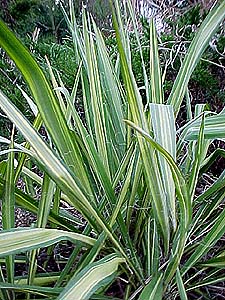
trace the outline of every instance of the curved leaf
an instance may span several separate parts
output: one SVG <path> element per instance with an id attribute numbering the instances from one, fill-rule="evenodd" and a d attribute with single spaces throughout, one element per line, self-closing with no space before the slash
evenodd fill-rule
<path id="1" fill-rule="evenodd" d="M 36 228 L 33 229 L 29 228 L 22 228 L 6 231 L 0 233 L 0 257 L 5 257 L 3 256 L 24 252 L 43 247 L 46 247 L 62 240 L 69 240 L 73 242 L 79 241 L 84 243 L 88 245 L 94 245 L 96 240 L 92 238 L 79 234 L 71 232 L 54 229 Z"/>
<path id="2" fill-rule="evenodd" d="M 119 264 L 124 262 L 124 259 L 114 254 L 113 254 L 104 258 L 97 262 L 93 263 L 89 265 L 71 279 L 68 284 L 63 291 L 56 300 L 73 300 L 75 295 L 76 300 L 88 300 L 93 293 L 101 287 L 108 284 L 116 274 L 117 269 Z"/>

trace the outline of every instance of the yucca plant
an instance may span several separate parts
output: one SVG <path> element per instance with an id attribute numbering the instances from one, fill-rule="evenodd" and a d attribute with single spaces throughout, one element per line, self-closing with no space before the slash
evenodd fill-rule
<path id="1" fill-rule="evenodd" d="M 149 79 L 143 63 L 143 72 L 147 102 L 145 106 L 133 74 L 128 32 L 125 28 L 118 1 L 111 2 L 114 27 L 118 46 L 118 59 L 115 65 L 111 61 L 102 35 L 92 18 L 83 11 L 83 20 L 81 29 L 76 22 L 73 2 L 70 0 L 70 12 L 63 10 L 72 38 L 78 67 L 71 93 L 65 86 L 60 77 L 55 74 L 48 62 L 51 84 L 45 77 L 38 65 L 27 50 L 4 24 L 0 22 L 0 44 L 20 70 L 32 94 L 32 98 L 23 93 L 36 118 L 32 125 L 4 94 L 0 91 L 0 107 L 25 138 L 26 144 L 15 144 L 13 132 L 10 140 L 0 138 L 1 143 L 10 145 L 0 153 L 8 155 L 8 159 L 0 164 L 0 190 L 2 202 L 3 229 L 0 235 L 0 251 L 1 261 L 0 278 L 0 299 L 166 299 L 184 299 L 202 297 L 207 299 L 208 291 L 213 292 L 224 279 L 224 245 L 218 243 L 225 232 L 225 212 L 223 208 L 225 172 L 198 195 L 194 192 L 217 155 L 225 155 L 220 148 L 207 157 L 207 150 L 213 139 L 225 139 L 224 123 L 225 119 L 224 110 L 218 115 L 205 110 L 204 105 L 196 105 L 195 114 L 191 114 L 188 92 L 188 81 L 206 46 L 225 16 L 225 4 L 221 3 L 209 13 L 192 42 L 178 75 L 168 100 L 164 100 L 163 87 L 156 34 L 153 19 L 150 24 L 150 74 Z M 37 258 L 44 247 L 51 257 L 54 252 L 54 245 L 68 239 L 75 246 L 68 259 L 60 259 L 64 266 L 60 272 L 40 273 L 37 268 Z M 14 228 L 14 214 L 15 204 L 36 214 L 37 222 L 33 228 Z M 175 122 L 185 95 L 189 116 L 186 125 L 176 130 Z M 140 39 L 131 3 L 127 1 L 124 10 L 132 25 L 142 58 Z M 80 116 L 74 107 L 79 83 L 82 88 L 82 99 L 84 116 Z M 28 274 L 20 277 L 14 275 L 17 262 L 28 264 Z M 63 201 L 76 211 L 76 215 L 67 212 L 59 205 Z M 41 187 L 41 194 L 38 200 L 34 199 L 34 184 Z M 18 190 L 17 183 L 19 177 L 25 182 L 25 191 Z M 46 134 L 45 140 L 40 134 L 39 129 L 44 126 Z M 33 171 L 33 164 L 39 168 L 43 175 Z"/>

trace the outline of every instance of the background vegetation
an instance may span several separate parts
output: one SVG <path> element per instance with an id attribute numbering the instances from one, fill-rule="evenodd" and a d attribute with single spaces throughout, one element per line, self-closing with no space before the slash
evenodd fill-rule
<path id="1" fill-rule="evenodd" d="M 1 6 L 0 15 L 4 20 L 31 51 L 38 61 L 46 71 L 46 76 L 49 76 L 47 69 L 45 58 L 46 55 L 51 63 L 53 69 L 56 68 L 68 89 L 72 86 L 75 71 L 77 67 L 73 54 L 73 48 L 65 20 L 60 7 L 60 1 L 47 0 L 43 1 L 36 0 L 32 1 L 22 0 L 3 0 L 0 5 Z M 208 11 L 215 1 L 211 1 L 208 3 L 200 1 L 192 5 L 187 1 L 180 1 L 180 5 L 168 3 L 164 3 L 164 7 L 155 1 L 156 6 L 161 7 L 159 11 L 152 10 L 153 15 L 159 13 L 164 23 L 164 31 L 160 35 L 159 47 L 161 64 L 167 66 L 166 76 L 164 85 L 166 92 L 166 96 L 168 96 L 177 73 L 184 56 L 197 28 L 198 28 Z M 224 27 L 221 27 L 220 31 L 214 36 L 192 76 L 189 85 L 189 90 L 194 99 L 198 99 L 198 103 L 208 103 L 213 110 L 220 111 L 224 104 L 225 95 L 224 92 Z M 14 65 L 2 50 L 0 63 L 1 65 L 0 81 L 2 89 L 6 94 L 11 93 L 11 99 L 18 102 L 19 107 L 25 112 L 30 119 L 29 109 L 20 92 L 15 84 L 25 87 L 21 77 L 17 72 Z M 97 24 L 103 31 L 106 37 L 106 43 L 112 57 L 116 58 L 117 49 L 115 37 L 112 30 L 112 22 L 109 1 L 88 1 L 87 6 L 88 11 L 93 15 Z M 131 37 L 131 50 L 133 69 L 137 82 L 140 87 L 144 85 L 141 60 L 136 39 Z M 140 41 L 143 48 L 143 57 L 147 71 L 149 73 L 149 28 L 147 19 L 141 16 L 142 33 L 140 36 Z M 75 1 L 74 8 L 78 23 L 80 22 L 82 3 L 81 1 Z M 68 3 L 67 1 L 62 3 L 68 12 Z M 3 132 L 6 130 L 3 123 L 0 124 Z M 136 14 L 139 10 L 137 1 L 136 6 Z"/>

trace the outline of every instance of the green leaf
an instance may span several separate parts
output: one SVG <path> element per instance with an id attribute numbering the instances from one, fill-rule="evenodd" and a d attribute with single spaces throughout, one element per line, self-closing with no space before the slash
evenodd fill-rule
<path id="1" fill-rule="evenodd" d="M 23 207 L 25 209 L 35 214 L 37 214 L 38 210 L 38 206 L 36 201 L 31 197 L 20 190 L 19 189 L 15 189 L 15 199 L 17 206 Z M 68 222 L 66 220 L 66 216 L 65 219 L 61 217 L 54 214 L 55 213 L 50 212 L 49 219 L 49 221 L 60 226 L 65 229 L 74 231 L 74 227 Z M 0 178 L 0 197 L 2 196 L 4 187 L 5 185 L 5 181 Z"/>
<path id="2" fill-rule="evenodd" d="M 33 154 L 29 154 L 29 152 L 25 151 L 24 152 L 24 153 L 19 156 L 18 159 L 18 164 L 15 173 L 15 178 L 14 183 L 16 184 L 18 179 L 19 179 L 20 174 L 22 169 L 25 164 L 27 155 L 26 154 L 33 156 Z M 42 125 L 43 123 L 42 119 L 40 115 L 40 113 L 39 112 L 33 123 L 33 128 L 38 131 Z M 26 149 L 30 149 L 30 145 L 27 141 L 24 147 Z"/>
<path id="3" fill-rule="evenodd" d="M 37 286 L 45 286 L 50 285 L 56 282 L 59 277 L 59 273 L 54 273 L 50 272 L 52 273 L 40 273 L 35 276 L 33 284 Z M 19 276 L 15 277 L 15 283 L 19 285 L 25 285 L 27 282 L 27 277 L 25 276 Z M 26 257 L 24 260 L 24 264 L 26 261 Z"/>
<path id="4" fill-rule="evenodd" d="M 225 138 L 225 114 L 219 114 L 217 115 L 209 116 L 205 118 L 205 124 L 204 133 L 205 139 L 210 139 L 212 140 L 217 139 L 221 139 Z M 189 126 L 185 128 L 185 139 L 188 140 L 194 140 L 198 139 L 198 135 L 200 128 L 201 124 L 201 120 L 198 119 Z"/>
<path id="5" fill-rule="evenodd" d="M 219 158 L 225 158 L 225 150 L 218 148 L 214 150 L 214 152 L 203 161 L 201 165 L 200 174 L 201 174 L 205 173 L 214 162 Z"/>
<path id="6" fill-rule="evenodd" d="M 195 202 L 198 203 L 202 203 L 206 202 L 206 206 L 211 197 L 211 199 L 219 192 L 223 191 L 225 187 L 225 170 L 224 170 L 219 177 L 212 185 L 196 198 Z"/>
<path id="7" fill-rule="evenodd" d="M 151 102 L 154 103 L 163 104 L 163 98 L 162 83 L 162 79 L 160 67 L 159 54 L 158 47 L 157 34 L 153 18 L 151 18 L 150 23 L 150 69 L 151 89 Z"/>
<path id="8" fill-rule="evenodd" d="M 203 151 L 204 153 L 204 121 L 205 123 L 204 113 L 203 115 L 199 133 L 198 138 L 197 144 L 195 150 L 195 155 L 193 161 L 191 172 L 189 179 L 189 190 L 191 197 L 191 202 L 194 197 L 195 190 L 198 180 L 199 173 L 201 164 L 204 158 Z"/>
<path id="9" fill-rule="evenodd" d="M 69 93 L 65 93 L 65 89 L 63 92 L 68 103 L 68 107 L 70 108 L 71 117 L 72 116 L 76 125 L 76 128 L 79 134 L 79 137 L 78 142 L 81 148 L 86 155 L 86 157 L 95 174 L 97 180 L 97 177 L 101 185 L 104 189 L 104 191 L 109 200 L 109 202 L 116 203 L 116 199 L 114 191 L 112 187 L 111 181 L 104 167 L 104 165 L 100 155 L 97 151 L 95 144 L 92 137 L 88 132 L 86 128 L 83 124 L 76 110 L 75 109 L 72 99 L 72 94 L 70 97 Z"/>
<path id="10" fill-rule="evenodd" d="M 3 289 L 17 291 L 28 293 L 29 293 L 37 295 L 47 296 L 50 295 L 54 295 L 56 296 L 61 292 L 62 288 L 41 287 L 37 286 L 21 284 L 20 284 L 1 283 L 0 284 L 0 288 Z"/>
<path id="11" fill-rule="evenodd" d="M 21 87 L 17 85 L 18 88 L 21 92 L 23 96 L 26 100 L 31 110 L 35 117 L 37 117 L 38 113 L 38 109 L 35 103 L 34 102 Z"/>
<path id="12" fill-rule="evenodd" d="M 183 176 L 172 156 L 159 144 L 144 130 L 132 122 L 128 120 L 125 120 L 126 123 L 132 127 L 144 137 L 155 149 L 159 151 L 161 155 L 165 158 L 170 167 L 172 173 L 175 186 L 178 198 L 180 201 L 180 205 L 181 211 L 183 215 L 181 218 L 183 224 L 185 224 L 184 228 L 188 229 L 187 228 L 190 222 L 191 214 L 191 204 L 190 199 L 184 177 Z"/>
<path id="13" fill-rule="evenodd" d="M 145 65 L 144 57 L 143 48 L 141 44 L 139 29 L 138 17 L 135 12 L 135 7 L 131 1 L 126 1 L 126 5 L 128 6 L 128 9 L 131 19 L 134 32 L 138 47 L 137 50 L 140 53 L 141 63 L 142 68 L 145 87 L 147 103 L 151 102 L 150 101 L 150 89 L 149 82 L 147 74 L 147 69 Z M 129 24 L 130 19 L 129 21 L 128 17 L 130 16 L 127 16 L 127 23 L 126 20 L 127 26 L 131 26 Z M 151 36 L 150 39 L 151 41 Z"/>
<path id="14" fill-rule="evenodd" d="M 216 283 L 224 283 L 225 279 L 225 276 L 217 276 L 216 278 L 212 278 L 205 280 L 203 280 L 198 283 L 193 285 L 186 290 L 190 291 L 195 290 L 201 287 L 206 287 L 211 285 L 216 287 Z M 218 288 L 220 288 L 219 285 Z"/>
<path id="15" fill-rule="evenodd" d="M 187 294 L 185 289 L 184 285 L 179 269 L 177 269 L 176 276 L 176 280 L 180 296 L 180 299 L 183 300 L 188 300 Z"/>
<path id="16" fill-rule="evenodd" d="M 10 230 L 10 229 L 15 227 L 15 197 L 14 174 L 14 153 L 15 152 L 11 151 L 8 156 L 8 159 L 6 169 L 6 184 L 5 184 L 2 202 L 2 224 L 3 230 Z M 10 283 L 14 283 L 14 279 L 15 265 L 14 257 L 15 256 L 11 255 L 7 257 L 6 258 L 6 263 L 7 281 Z M 15 128 L 13 125 L 13 128 L 11 136 L 11 142 L 10 146 L 11 150 L 14 148 L 14 132 Z M 12 300 L 15 299 L 15 295 L 13 292 L 9 292 L 10 297 Z"/>
<path id="17" fill-rule="evenodd" d="M 107 174 L 109 178 L 111 177 L 109 168 L 109 164 L 107 152 L 107 145 L 106 122 L 104 110 L 104 106 L 101 85 L 99 72 L 97 64 L 97 59 L 95 47 L 92 35 L 88 34 L 89 30 L 86 18 L 85 13 L 83 13 L 83 26 L 85 51 L 87 62 L 87 66 L 88 86 L 90 93 L 90 98 L 86 98 L 87 102 L 88 109 L 85 113 L 89 113 L 89 117 L 92 121 L 93 127 L 89 128 L 95 138 L 96 142 L 96 148 L 100 155 Z"/>
<path id="18" fill-rule="evenodd" d="M 37 225 L 35 225 L 39 228 L 43 228 L 46 227 L 48 220 L 49 215 L 55 187 L 55 183 L 51 180 L 47 174 L 44 175 L 44 176 L 41 195 L 41 200 L 40 198 L 37 216 Z M 32 285 L 33 281 L 37 267 L 36 257 L 38 252 L 34 249 L 30 254 L 30 261 L 28 273 L 28 283 Z"/>
<path id="19" fill-rule="evenodd" d="M 157 274 L 159 270 L 160 252 L 159 239 L 158 237 L 157 226 L 155 222 L 154 220 L 152 234 L 151 244 L 149 243 L 148 247 L 150 248 L 149 251 L 150 254 L 151 252 L 151 257 L 149 257 L 150 261 L 150 265 L 151 267 L 150 269 L 151 271 L 149 275 L 152 274 Z M 149 222 L 150 223 L 150 219 Z M 150 224 L 148 225 L 150 226 Z"/>
<path id="20" fill-rule="evenodd" d="M 161 300 L 163 295 L 163 275 L 164 274 L 160 273 L 156 276 L 153 276 L 153 277 L 150 282 L 146 286 L 143 290 L 139 298 L 139 300 Z"/>
<path id="21" fill-rule="evenodd" d="M 124 153 L 126 142 L 126 136 L 125 125 L 123 121 L 124 116 L 124 112 L 126 108 L 126 103 L 122 92 L 122 88 L 121 84 L 116 76 L 115 71 L 110 60 L 104 40 L 100 30 L 96 26 L 93 22 L 94 27 L 94 31 L 96 36 L 96 44 L 98 55 L 98 67 L 100 71 L 101 80 L 102 88 L 104 92 L 105 116 L 108 124 L 106 124 L 108 128 L 107 129 L 108 140 L 111 141 L 108 146 L 112 146 L 116 148 L 116 152 L 119 160 Z M 116 159 L 112 156 L 109 162 Z"/>
<path id="22" fill-rule="evenodd" d="M 225 255 L 220 255 L 217 257 L 215 257 L 208 260 L 204 262 L 199 264 L 199 266 L 207 267 L 224 268 L 225 268 Z"/>
<path id="23" fill-rule="evenodd" d="M 42 228 L 46 226 L 47 224 L 49 214 L 53 198 L 54 191 L 55 187 L 55 183 L 51 180 L 47 174 L 44 175 L 41 197 L 41 198 L 39 202 L 39 207 L 37 217 L 37 227 Z"/>
<path id="24" fill-rule="evenodd" d="M 150 109 L 151 123 L 154 135 L 155 141 L 163 147 L 172 156 L 175 161 L 176 159 L 176 132 L 174 115 L 172 106 L 160 104 L 150 104 Z M 160 171 L 162 177 L 163 185 L 167 200 L 168 209 L 170 212 L 170 218 L 173 225 L 174 231 L 177 225 L 176 206 L 175 187 L 171 171 L 169 166 L 166 160 L 160 154 L 158 158 L 159 159 Z"/>
<path id="25" fill-rule="evenodd" d="M 78 241 L 82 242 L 88 245 L 94 245 L 95 239 L 79 234 L 71 232 L 53 229 L 37 228 L 32 229 L 30 228 L 20 228 L 18 229 L 14 229 L 10 231 L 6 232 L 5 231 L 1 232 L 0 237 L 0 245 L 1 243 L 0 252 L 0 257 L 2 257 L 35 249 L 44 247 L 48 247 L 48 246 L 56 243 L 62 240 L 69 240 L 75 243 Z"/>
<path id="26" fill-rule="evenodd" d="M 116 272 L 119 264 L 124 262 L 124 259 L 114 254 L 107 256 L 99 261 L 94 263 L 92 263 L 85 268 L 79 273 L 74 276 L 69 282 L 57 299 L 58 300 L 70 300 L 74 299 L 74 295 L 76 295 L 76 300 L 88 300 L 92 294 L 96 291 L 101 287 L 106 285 L 111 282 L 114 276 L 116 276 Z"/>
<path id="27" fill-rule="evenodd" d="M 174 84 L 168 100 L 168 104 L 173 105 L 176 116 L 179 111 L 184 95 L 188 85 L 189 80 L 194 69 L 199 61 L 201 56 L 208 44 L 211 38 L 219 26 L 223 22 L 225 15 L 225 2 L 223 1 L 212 9 L 207 16 L 203 22 L 194 38 L 191 43 L 189 47 L 188 52 L 182 64 Z"/>

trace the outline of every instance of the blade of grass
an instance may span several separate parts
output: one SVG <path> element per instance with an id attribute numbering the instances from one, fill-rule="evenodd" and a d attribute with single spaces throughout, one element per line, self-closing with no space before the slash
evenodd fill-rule
<path id="1" fill-rule="evenodd" d="M 195 155 L 193 162 L 193 163 L 190 176 L 189 179 L 189 190 L 191 198 L 191 201 L 193 201 L 196 186 L 198 181 L 198 177 L 201 163 L 204 158 L 203 154 L 204 148 L 204 126 L 205 120 L 204 115 L 203 113 L 202 122 L 200 128 L 198 141 L 196 146 Z"/>
<path id="2" fill-rule="evenodd" d="M 106 122 L 103 104 L 103 100 L 99 73 L 97 65 L 97 61 L 96 52 L 92 35 L 88 34 L 89 30 L 85 14 L 83 12 L 83 31 L 85 47 L 85 51 L 87 60 L 87 73 L 89 82 L 90 94 L 90 98 L 87 97 L 88 105 L 91 109 L 85 112 L 87 113 L 91 112 L 93 115 L 89 114 L 89 119 L 93 118 L 93 125 L 92 129 L 94 129 L 93 136 L 95 136 L 97 150 L 101 157 L 107 174 L 110 179 L 112 174 L 110 174 L 108 157 L 107 152 L 107 141 L 106 126 Z"/>
<path id="3" fill-rule="evenodd" d="M 204 262 L 199 264 L 199 266 L 208 267 L 222 268 L 223 270 L 225 267 L 225 255 L 223 254 L 224 255 L 220 255 L 217 257 L 212 258 Z"/>
<path id="4" fill-rule="evenodd" d="M 135 206 L 136 198 L 142 175 L 143 175 L 143 168 L 141 164 L 141 160 L 139 151 L 136 149 L 133 151 L 137 151 L 137 161 L 136 166 L 134 172 L 135 175 L 132 184 L 132 188 L 127 205 L 126 216 L 126 220 L 127 228 L 128 228 L 133 225 L 131 219 L 133 211 Z"/>
<path id="5" fill-rule="evenodd" d="M 37 117 L 38 113 L 38 111 L 37 107 L 33 101 L 21 87 L 17 85 L 17 86 L 21 92 L 23 96 L 26 100 L 29 106 L 35 117 Z"/>
<path id="6" fill-rule="evenodd" d="M 3 230 L 10 230 L 10 229 L 15 227 L 15 198 L 14 175 L 14 152 L 10 152 L 8 156 L 8 158 L 6 170 L 6 178 L 4 191 L 4 195 L 2 203 L 2 224 Z M 14 283 L 14 278 L 15 266 L 14 257 L 15 256 L 11 255 L 7 257 L 6 258 L 6 263 L 7 281 L 10 283 Z M 14 147 L 14 132 L 15 128 L 13 125 L 13 128 L 11 136 L 11 141 L 10 148 L 13 149 Z M 10 298 L 11 300 L 15 299 L 15 295 L 14 292 L 9 292 Z"/>
<path id="7" fill-rule="evenodd" d="M 217 115 L 206 117 L 205 122 L 205 131 L 204 129 L 205 138 L 213 140 L 214 139 L 221 139 L 225 137 L 224 131 L 225 127 L 224 124 L 225 118 L 225 114 L 221 114 Z M 191 126 L 186 128 L 185 130 L 186 134 L 185 139 L 188 140 L 196 140 L 198 137 L 199 127 L 200 129 L 201 124 L 200 120 L 196 120 Z"/>
<path id="8" fill-rule="evenodd" d="M 216 278 L 212 278 L 208 280 L 205 280 L 204 282 L 204 280 L 199 283 L 192 286 L 187 289 L 187 291 L 190 291 L 198 289 L 200 287 L 208 286 L 213 285 L 217 284 L 215 283 L 220 283 L 221 281 L 221 283 L 225 281 L 225 276 L 217 276 Z"/>
<path id="9" fill-rule="evenodd" d="M 152 246 L 150 251 L 148 251 L 152 253 L 151 254 L 150 260 L 151 260 L 150 265 L 151 269 L 150 267 L 151 272 L 150 272 L 149 276 L 153 274 L 157 274 L 159 270 L 159 264 L 160 254 L 159 239 L 158 235 L 157 226 L 155 221 L 153 221 L 153 225 L 152 240 Z M 150 248 L 150 245 L 149 246 Z"/>
<path id="10" fill-rule="evenodd" d="M 24 194 L 21 190 L 15 189 L 15 199 L 17 206 L 22 207 L 27 210 L 35 214 L 37 214 L 38 210 L 38 205 L 36 201 L 28 195 Z M 53 212 L 50 212 L 49 219 L 49 221 L 55 224 L 64 228 L 64 229 L 74 231 L 75 229 L 72 225 L 63 218 L 54 214 Z M 0 196 L 2 196 L 5 184 L 5 181 L 0 178 Z"/>
<path id="11" fill-rule="evenodd" d="M 10 296 L 8 292 L 3 289 L 0 288 L 0 295 L 1 299 L 5 299 L 8 300 L 8 299 L 10 300 Z M 3 274 L 1 264 L 0 265 L 0 283 L 5 283 L 5 279 Z M 4 261 L 5 263 L 5 260 Z"/>
<path id="12" fill-rule="evenodd" d="M 120 89 L 122 89 L 121 84 L 115 74 L 115 72 L 112 66 L 103 37 L 100 31 L 93 21 L 94 30 L 96 37 L 96 44 L 98 53 L 100 74 L 102 76 L 101 81 L 103 84 L 103 89 L 105 96 L 105 100 L 107 107 L 107 119 L 111 120 L 112 125 L 113 129 L 111 131 L 111 139 L 118 149 L 116 154 L 120 157 L 124 153 L 125 147 L 125 140 L 126 136 L 124 123 L 122 122 L 126 105 L 125 99 L 122 98 L 123 94 Z"/>
<path id="13" fill-rule="evenodd" d="M 64 115 L 65 115 L 66 109 L 66 107 L 60 92 L 57 88 L 58 88 L 58 84 L 53 71 L 50 63 L 46 55 L 45 58 L 48 68 L 52 84 L 53 87 L 56 93 L 57 98 L 59 101 L 60 106 Z"/>
<path id="14" fill-rule="evenodd" d="M 218 148 L 210 155 L 210 156 L 205 159 L 201 165 L 200 174 L 206 173 L 207 171 L 214 162 L 219 158 L 225 158 L 225 150 Z"/>
<path id="15" fill-rule="evenodd" d="M 162 82 L 162 78 L 160 68 L 159 53 L 158 49 L 157 34 L 153 18 L 151 18 L 150 23 L 150 69 L 151 89 L 151 102 L 154 103 L 163 104 L 163 99 Z"/>
<path id="16" fill-rule="evenodd" d="M 182 300 L 188 300 L 187 294 L 185 289 L 184 285 L 179 269 L 177 269 L 176 276 L 176 282 L 178 287 L 180 298 Z"/>
<path id="17" fill-rule="evenodd" d="M 140 35 L 138 31 L 138 23 L 134 10 L 133 6 L 130 0 L 128 0 L 126 3 L 128 7 L 129 14 L 131 18 L 134 32 L 138 47 L 138 52 L 140 53 L 142 70 L 143 74 L 144 81 L 145 85 L 145 89 L 146 93 L 147 103 L 150 103 L 150 89 L 149 84 L 146 67 L 145 66 L 144 56 L 143 53 L 140 39 Z M 151 41 L 151 38 L 150 39 Z"/>
<path id="18" fill-rule="evenodd" d="M 16 184 L 21 172 L 23 167 L 25 163 L 26 158 L 26 152 L 24 151 L 25 153 L 21 154 L 22 155 L 18 157 L 18 164 L 15 173 L 15 178 L 14 183 Z M 43 122 L 41 117 L 40 114 L 38 114 L 34 121 L 33 126 L 37 131 L 39 130 Z M 28 142 L 27 142 L 23 148 L 30 149 L 30 146 Z"/>
<path id="19" fill-rule="evenodd" d="M 56 296 L 61 292 L 62 288 L 41 287 L 37 286 L 29 285 L 22 284 L 24 285 L 16 284 L 4 283 L 0 283 L 0 287 L 1 289 L 5 289 L 11 291 L 18 291 L 28 293 L 32 293 L 32 295 L 40 295 L 45 296 L 54 295 Z M 47 299 L 49 299 L 48 297 Z"/>
<path id="20" fill-rule="evenodd" d="M 44 175 L 42 190 L 41 193 L 41 198 L 39 202 L 39 204 L 37 216 L 37 228 L 42 228 L 46 227 L 50 211 L 51 203 L 52 203 L 53 195 L 55 187 L 55 183 L 51 180 L 47 174 Z M 32 285 L 34 279 L 37 268 L 37 261 L 36 259 L 38 252 L 37 250 L 33 250 L 30 254 L 30 259 L 28 274 L 28 284 Z M 29 299 L 29 295 L 28 293 L 28 297 Z"/>

